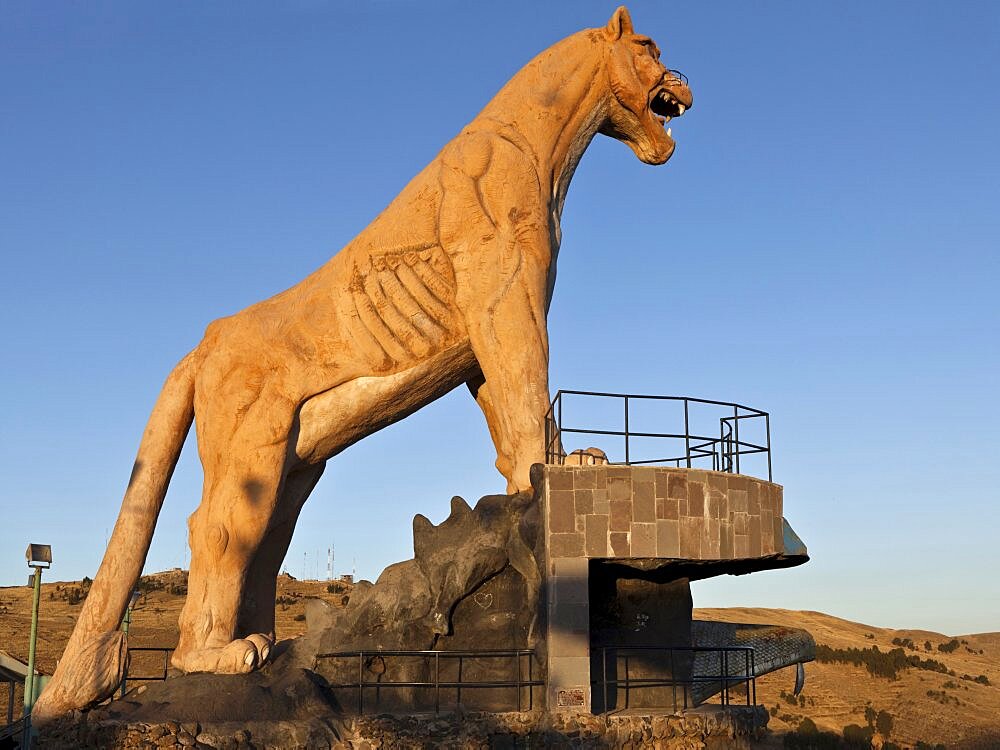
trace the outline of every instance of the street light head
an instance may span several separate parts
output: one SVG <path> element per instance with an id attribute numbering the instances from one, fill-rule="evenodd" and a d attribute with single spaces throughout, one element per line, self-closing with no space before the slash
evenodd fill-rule
<path id="1" fill-rule="evenodd" d="M 29 567 L 44 568 L 50 567 L 52 560 L 51 549 L 51 545 L 33 544 L 29 544 L 26 553 L 26 557 Z"/>

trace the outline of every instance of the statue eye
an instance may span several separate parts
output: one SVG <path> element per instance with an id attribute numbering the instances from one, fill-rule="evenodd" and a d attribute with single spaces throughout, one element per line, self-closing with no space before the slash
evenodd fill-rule
<path id="1" fill-rule="evenodd" d="M 639 38 L 634 41 L 643 47 L 645 52 L 653 59 L 658 61 L 660 57 L 660 51 L 652 39 L 646 38 Z"/>

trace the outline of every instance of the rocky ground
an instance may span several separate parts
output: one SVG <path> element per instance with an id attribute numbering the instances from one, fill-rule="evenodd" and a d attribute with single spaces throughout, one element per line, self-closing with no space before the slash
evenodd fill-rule
<path id="1" fill-rule="evenodd" d="M 877 628 L 814 612 L 739 608 L 695 610 L 697 618 L 723 621 L 788 625 L 810 630 L 819 645 L 829 647 L 826 658 L 808 665 L 806 686 L 800 697 L 793 698 L 794 670 L 784 670 L 757 680 L 757 699 L 771 714 L 767 747 L 830 747 L 821 736 L 811 744 L 800 738 L 815 725 L 817 731 L 835 733 L 839 738 L 880 723 L 883 730 L 891 724 L 885 740 L 899 747 L 935 746 L 1000 749 L 1000 633 L 949 636 L 925 631 Z M 186 589 L 186 572 L 174 570 L 143 577 L 143 595 L 133 617 L 129 638 L 132 646 L 173 646 L 176 642 L 178 617 Z M 43 672 L 51 673 L 73 626 L 87 589 L 87 581 L 45 583 L 42 590 L 37 662 Z M 298 580 L 284 575 L 278 579 L 276 610 L 278 639 L 293 637 L 305 631 L 305 603 L 314 597 L 342 607 L 352 591 L 349 583 Z M 0 588 L 0 649 L 26 660 L 32 590 L 26 587 Z M 851 649 L 871 651 L 876 646 L 882 654 L 901 648 L 905 657 L 922 665 L 900 667 L 891 675 L 874 674 L 864 665 L 827 660 L 843 658 Z M 162 655 L 137 656 L 133 669 L 156 672 L 162 668 Z M 6 686 L 0 686 L 0 705 L 6 705 Z"/>

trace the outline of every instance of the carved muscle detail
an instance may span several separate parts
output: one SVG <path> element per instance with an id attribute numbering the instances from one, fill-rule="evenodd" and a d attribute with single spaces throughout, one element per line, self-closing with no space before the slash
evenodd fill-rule
<path id="1" fill-rule="evenodd" d="M 290 528 L 325 459 L 467 381 L 485 413 L 509 494 L 531 490 L 529 468 L 544 458 L 544 416 L 549 407 L 546 315 L 552 287 L 561 203 L 580 156 L 598 131 L 622 140 L 647 164 L 661 164 L 671 157 L 675 144 L 663 124 L 692 106 L 690 89 L 659 62 L 652 40 L 634 34 L 627 12 L 620 7 L 606 28 L 582 30 L 543 52 L 521 70 L 364 231 L 306 281 L 208 328 L 204 341 L 168 378 L 141 442 L 135 470 L 110 545 L 61 663 L 31 716 L 34 723 L 110 696 L 125 672 L 118 627 L 141 570 L 170 477 L 195 414 L 205 480 L 202 503 L 191 521 L 192 556 L 189 589 L 172 663 L 184 672 L 248 673 L 268 662 L 274 642 L 273 610 L 258 605 L 274 598 L 274 582 L 290 538 Z M 534 568 L 529 552 L 509 546 L 512 565 L 525 575 Z M 437 597 L 439 611 L 452 599 Z M 463 506 L 457 516 L 474 515 Z"/>
<path id="2" fill-rule="evenodd" d="M 357 342 L 374 369 L 383 371 L 427 355 L 441 346 L 454 328 L 455 279 L 451 264 L 441 248 L 435 246 L 374 253 L 355 265 L 350 285 L 351 301 L 348 310 L 350 335 Z"/>

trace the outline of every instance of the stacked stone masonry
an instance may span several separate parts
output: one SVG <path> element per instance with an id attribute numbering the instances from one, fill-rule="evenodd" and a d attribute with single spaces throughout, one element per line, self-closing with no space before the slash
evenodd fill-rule
<path id="1" fill-rule="evenodd" d="M 570 466 L 548 466 L 546 471 L 547 481 L 549 558 L 654 558 L 702 560 L 748 559 L 782 553 L 782 486 L 752 477 L 693 469 L 664 467 Z"/>
<path id="2" fill-rule="evenodd" d="M 760 737 L 767 727 L 768 715 L 762 707 L 732 707 L 690 712 L 683 716 L 622 715 L 603 717 L 584 715 L 546 715 L 540 712 L 506 713 L 474 713 L 435 717 L 359 717 L 339 722 L 335 733 L 325 721 L 230 723 L 203 726 L 169 721 L 162 723 L 92 722 L 63 722 L 49 731 L 38 744 L 39 750 L 154 750 L 158 748 L 209 750 L 512 750 L 525 747 L 572 748 L 582 750 L 607 750 L 649 748 L 656 750 L 686 750 L 703 747 L 749 749 L 751 740 Z"/>

